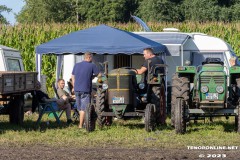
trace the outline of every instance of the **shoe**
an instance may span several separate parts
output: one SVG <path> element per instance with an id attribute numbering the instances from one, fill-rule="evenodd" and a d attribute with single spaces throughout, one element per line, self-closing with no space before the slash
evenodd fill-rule
<path id="1" fill-rule="evenodd" d="M 68 119 L 67 122 L 67 124 L 72 124 L 74 122 L 70 119 Z"/>

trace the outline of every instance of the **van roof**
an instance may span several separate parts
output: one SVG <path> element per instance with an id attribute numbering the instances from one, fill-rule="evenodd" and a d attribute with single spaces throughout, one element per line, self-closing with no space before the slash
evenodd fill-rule
<path id="1" fill-rule="evenodd" d="M 0 50 L 5 50 L 18 51 L 17 49 L 11 48 L 6 46 L 0 45 Z"/>
<path id="2" fill-rule="evenodd" d="M 232 47 L 227 43 L 223 40 L 219 38 L 211 36 L 201 33 L 194 33 L 174 32 L 134 32 L 134 33 L 162 44 L 167 45 L 184 45 L 184 50 L 196 50 L 196 46 L 198 49 L 198 50 L 207 51 L 233 51 Z"/>

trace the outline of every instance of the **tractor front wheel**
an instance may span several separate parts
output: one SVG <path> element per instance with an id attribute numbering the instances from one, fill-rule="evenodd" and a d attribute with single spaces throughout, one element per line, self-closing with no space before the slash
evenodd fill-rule
<path id="1" fill-rule="evenodd" d="M 171 125 L 174 126 L 175 126 L 175 108 L 176 108 L 178 104 L 177 103 L 177 97 L 183 97 L 183 98 L 187 103 L 189 100 L 190 84 L 189 78 L 187 77 L 180 77 L 178 73 L 175 73 L 172 78 L 172 84 L 171 101 Z"/>
<path id="2" fill-rule="evenodd" d="M 165 87 L 163 83 L 159 86 L 161 87 L 155 86 L 152 88 L 153 94 L 151 98 L 152 98 L 152 103 L 155 104 L 156 108 L 156 123 L 158 124 L 162 124 L 162 125 L 166 124 L 166 104 Z"/>

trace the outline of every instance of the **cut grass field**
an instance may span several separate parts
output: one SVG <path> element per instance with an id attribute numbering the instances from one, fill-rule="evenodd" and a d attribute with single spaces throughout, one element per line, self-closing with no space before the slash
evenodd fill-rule
<path id="1" fill-rule="evenodd" d="M 192 121 L 187 127 L 187 133 L 183 135 L 179 135 L 175 134 L 175 130 L 170 126 L 170 120 L 167 118 L 167 125 L 158 127 L 155 131 L 149 133 L 145 131 L 142 119 L 124 121 L 120 120 L 115 121 L 111 127 L 105 127 L 100 131 L 97 127 L 94 132 L 88 133 L 83 129 L 77 129 L 78 124 L 76 123 L 69 126 L 66 123 L 64 117 L 61 118 L 61 123 L 59 126 L 52 117 L 51 119 L 46 115 L 45 115 L 39 128 L 36 128 L 37 113 L 30 116 L 25 116 L 24 124 L 22 127 L 14 125 L 8 123 L 8 116 L 0 116 L 0 144 L 21 146 L 35 144 L 43 144 L 53 146 L 71 146 L 84 147 L 117 148 L 168 148 L 166 149 L 176 148 L 187 149 L 187 146 L 240 146 L 240 135 L 234 131 L 234 117 L 230 117 L 227 121 L 225 118 L 213 118 L 214 122 L 210 122 L 207 118 L 205 121 L 199 121 L 195 125 Z"/>

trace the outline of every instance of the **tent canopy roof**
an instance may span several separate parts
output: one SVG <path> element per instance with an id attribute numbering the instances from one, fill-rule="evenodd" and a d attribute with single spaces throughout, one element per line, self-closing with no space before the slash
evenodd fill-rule
<path id="1" fill-rule="evenodd" d="M 131 54 L 142 53 L 144 48 L 152 48 L 155 53 L 166 52 L 166 47 L 161 44 L 133 33 L 115 28 L 104 25 L 98 25 L 100 26 L 93 27 L 86 29 L 70 33 L 59 38 L 54 39 L 46 43 L 44 43 L 36 47 L 36 54 L 57 54 L 55 55 L 63 54 L 82 54 L 86 52 L 90 52 L 98 54 Z"/>

